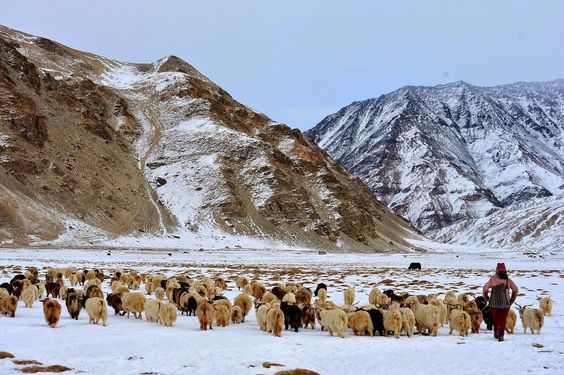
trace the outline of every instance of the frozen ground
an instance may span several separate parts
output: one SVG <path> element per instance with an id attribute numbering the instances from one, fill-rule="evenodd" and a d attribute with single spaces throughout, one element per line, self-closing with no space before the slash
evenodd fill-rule
<path id="1" fill-rule="evenodd" d="M 229 281 L 228 298 L 233 299 L 238 293 L 232 279 L 239 275 L 258 278 L 268 286 L 287 281 L 299 281 L 312 288 L 321 280 L 329 285 L 329 297 L 337 303 L 342 303 L 342 290 L 347 286 L 354 286 L 359 304 L 366 303 L 369 290 L 374 286 L 417 294 L 439 292 L 452 289 L 462 292 L 478 292 L 498 261 L 504 261 L 523 294 L 517 302 L 523 304 L 536 302 L 536 295 L 550 295 L 555 302 L 552 317 L 546 317 L 541 336 L 523 334 L 521 322 L 517 322 L 516 335 L 507 335 L 504 343 L 495 342 L 484 326 L 480 334 L 462 338 L 454 334 L 449 336 L 447 327 L 440 328 L 439 337 L 356 337 L 348 329 L 346 339 L 331 337 L 317 326 L 315 330 L 285 331 L 280 339 L 259 330 L 253 310 L 245 323 L 200 333 L 196 317 L 179 316 L 173 328 L 110 314 L 107 327 L 88 325 L 87 313 L 83 310 L 78 321 L 70 320 L 64 306 L 59 328 L 51 329 L 45 325 L 40 302 L 27 310 L 21 301 L 15 318 L 0 317 L 0 350 L 12 353 L 19 359 L 33 359 L 48 365 L 60 364 L 71 368 L 73 373 L 168 374 L 271 374 L 285 369 L 305 368 L 324 374 L 375 374 L 379 373 L 456 374 L 494 373 L 529 374 L 564 374 L 564 323 L 561 306 L 564 258 L 558 257 L 532 259 L 519 254 L 492 252 L 483 254 L 438 252 L 433 254 L 386 255 L 348 254 L 319 255 L 315 252 L 291 250 L 287 251 L 222 250 L 202 251 L 165 251 L 112 250 L 110 255 L 101 250 L 0 250 L 0 282 L 9 281 L 13 274 L 33 265 L 41 268 L 74 266 L 80 269 L 100 268 L 108 275 L 115 269 L 133 269 L 146 272 L 185 273 L 193 278 L 221 276 Z M 0 374 L 18 373 L 21 367 L 4 358 L 0 363 Z M 406 268 L 410 261 L 421 261 L 423 268 L 422 272 L 407 272 Z M 283 367 L 262 368 L 264 361 L 282 363 Z M 541 348 L 533 347 L 534 343 L 543 344 Z"/>

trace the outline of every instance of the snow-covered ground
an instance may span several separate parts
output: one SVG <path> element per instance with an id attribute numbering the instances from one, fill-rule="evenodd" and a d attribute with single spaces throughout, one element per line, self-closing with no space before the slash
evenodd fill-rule
<path id="1" fill-rule="evenodd" d="M 324 374 L 428 373 L 469 374 L 481 373 L 542 374 L 564 374 L 564 322 L 561 305 L 564 295 L 562 286 L 564 257 L 532 258 L 509 252 L 468 253 L 380 254 L 320 254 L 311 251 L 235 250 L 167 251 L 117 250 L 90 250 L 68 249 L 64 250 L 0 249 L 0 282 L 8 281 L 17 272 L 25 271 L 26 266 L 38 266 L 41 274 L 46 268 L 73 266 L 82 269 L 98 268 L 109 274 L 116 269 L 132 269 L 150 273 L 163 272 L 170 275 L 182 272 L 193 278 L 221 276 L 230 282 L 226 297 L 233 299 L 238 293 L 232 278 L 241 275 L 256 277 L 268 287 L 280 282 L 301 282 L 312 289 L 320 281 L 328 284 L 330 300 L 342 303 L 342 290 L 348 286 L 354 287 L 359 305 L 367 302 L 367 294 L 373 286 L 418 294 L 440 292 L 453 289 L 459 292 L 479 292 L 497 262 L 504 261 L 523 294 L 517 299 L 519 304 L 536 303 L 536 295 L 550 295 L 554 301 L 553 317 L 546 317 L 542 335 L 523 334 L 521 322 L 517 322 L 516 335 L 507 335 L 504 343 L 496 342 L 483 325 L 480 335 L 470 334 L 466 339 L 454 334 L 449 336 L 447 327 L 440 328 L 438 337 L 420 336 L 395 338 L 354 336 L 349 329 L 344 340 L 319 330 L 301 329 L 299 333 L 284 331 L 281 339 L 260 331 L 252 311 L 245 323 L 199 332 L 197 317 L 179 316 L 173 328 L 110 314 L 107 327 L 89 325 L 86 312 L 82 311 L 78 321 L 71 321 L 63 305 L 62 317 L 56 330 L 45 325 L 40 302 L 36 302 L 32 309 L 26 309 L 21 301 L 15 318 L 0 317 L 0 350 L 12 353 L 19 359 L 33 359 L 48 365 L 58 364 L 73 368 L 71 372 L 137 374 L 143 373 L 168 374 L 271 374 L 286 369 L 305 368 Z M 20 367 L 7 358 L 0 361 L 0 374 L 18 373 Z M 406 269 L 410 261 L 421 261 L 424 270 L 409 273 Z M 280 363 L 283 367 L 262 368 L 265 361 Z M 104 289 L 109 290 L 106 280 Z"/>

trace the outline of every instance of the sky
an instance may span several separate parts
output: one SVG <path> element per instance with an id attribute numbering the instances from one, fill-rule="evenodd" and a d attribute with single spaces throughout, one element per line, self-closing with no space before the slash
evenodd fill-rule
<path id="1" fill-rule="evenodd" d="M 564 1 L 532 0 L 465 1 L 415 0 L 411 1 L 343 0 L 190 0 L 169 1 L 129 0 L 94 1 L 72 0 L 0 1 L 0 24 L 32 34 L 49 38 L 74 48 L 128 62 L 151 62 L 168 55 L 175 55 L 187 61 L 242 103 L 264 113 L 273 119 L 303 130 L 313 127 L 326 116 L 355 101 L 379 96 L 405 85 L 434 85 L 461 80 L 477 85 L 486 86 L 522 81 L 546 81 L 564 77 Z"/>

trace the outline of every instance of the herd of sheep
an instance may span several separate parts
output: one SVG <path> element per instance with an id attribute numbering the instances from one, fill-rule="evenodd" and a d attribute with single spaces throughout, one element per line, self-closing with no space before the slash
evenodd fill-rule
<path id="1" fill-rule="evenodd" d="M 0 284 L 0 315 L 15 317 L 19 299 L 30 309 L 37 300 L 42 300 L 45 320 L 49 327 L 56 328 L 63 308 L 57 299 L 63 300 L 70 317 L 77 320 L 82 309 L 86 310 L 90 323 L 107 325 L 108 305 L 119 315 L 141 319 L 144 311 L 147 321 L 171 327 L 175 322 L 178 313 L 197 316 L 201 330 L 243 323 L 254 306 L 259 329 L 280 337 L 284 329 L 315 328 L 317 323 L 330 334 L 345 337 L 346 330 L 350 327 L 354 335 L 385 336 L 392 335 L 398 339 L 403 332 L 411 338 L 416 328 L 419 334 L 437 336 L 439 327 L 449 324 L 450 333 L 456 331 L 463 337 L 470 332 L 479 333 L 482 322 L 491 330 L 492 322 L 491 313 L 483 296 L 472 300 L 469 294 L 458 294 L 449 290 L 441 300 L 437 295 L 409 295 L 405 293 L 396 294 L 393 290 L 382 291 L 373 287 L 368 296 L 369 303 L 363 306 L 357 306 L 354 289 L 349 288 L 344 291 L 344 305 L 338 305 L 328 299 L 327 285 L 320 283 L 314 291 L 298 283 L 277 284 L 269 290 L 257 280 L 250 281 L 245 277 L 238 277 L 235 283 L 240 293 L 232 302 L 223 295 L 228 286 L 223 278 L 194 280 L 182 274 L 170 277 L 160 274 L 150 275 L 133 271 L 125 272 L 115 271 L 111 278 L 98 270 L 78 271 L 74 268 L 48 269 L 43 282 L 36 267 L 30 267 L 26 273 L 17 275 L 8 283 Z M 551 315 L 552 303 L 551 298 L 539 298 L 539 309 L 518 305 L 524 332 L 529 328 L 532 333 L 540 334 L 546 315 Z M 508 333 L 514 333 L 517 316 L 511 309 L 507 318 L 506 329 Z M 107 282 L 112 292 L 104 296 L 101 285 Z M 144 284 L 145 294 L 138 291 Z"/>

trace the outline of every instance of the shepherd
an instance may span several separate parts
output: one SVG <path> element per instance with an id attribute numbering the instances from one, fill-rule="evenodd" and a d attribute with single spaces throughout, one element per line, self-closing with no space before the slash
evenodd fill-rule
<path id="1" fill-rule="evenodd" d="M 518 292 L 518 287 L 508 276 L 506 268 L 504 263 L 497 263 L 495 275 L 491 277 L 489 281 L 483 286 L 483 296 L 489 303 L 492 312 L 494 329 L 494 338 L 501 342 L 504 341 L 504 334 L 507 316 L 511 305 L 515 302 Z M 491 293 L 488 297 L 488 292 L 491 288 Z M 511 288 L 511 296 L 509 291 Z"/>

